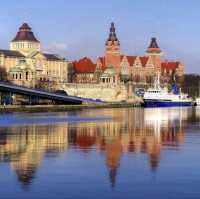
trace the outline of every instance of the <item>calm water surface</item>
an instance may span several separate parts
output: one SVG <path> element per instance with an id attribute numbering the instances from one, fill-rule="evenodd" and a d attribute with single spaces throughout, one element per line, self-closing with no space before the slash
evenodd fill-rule
<path id="1" fill-rule="evenodd" d="M 87 110 L 74 112 L 58 113 L 22 114 L 4 114 L 0 115 L 0 198 L 5 199 L 30 199 L 34 198 L 41 199 L 99 199 L 103 198 L 128 199 L 200 199 L 200 109 L 196 108 L 144 109 L 140 108 L 133 109 L 113 109 Z"/>

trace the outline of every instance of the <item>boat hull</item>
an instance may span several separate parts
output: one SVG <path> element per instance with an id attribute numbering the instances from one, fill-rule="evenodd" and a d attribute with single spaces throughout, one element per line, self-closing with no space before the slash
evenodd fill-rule
<path id="1" fill-rule="evenodd" d="M 150 100 L 144 100 L 144 107 L 182 107 L 193 106 L 194 104 L 194 102 L 190 101 L 166 101 Z"/>

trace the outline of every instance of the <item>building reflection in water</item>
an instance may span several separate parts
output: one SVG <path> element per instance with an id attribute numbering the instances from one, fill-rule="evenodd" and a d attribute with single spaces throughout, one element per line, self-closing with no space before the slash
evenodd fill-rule
<path id="1" fill-rule="evenodd" d="M 33 178 L 35 177 L 37 169 L 39 168 L 42 161 L 45 157 L 57 157 L 60 153 L 65 152 L 71 147 L 75 150 L 78 148 L 78 152 L 90 153 L 91 149 L 95 149 L 97 153 L 102 152 L 105 156 L 105 163 L 108 169 L 111 185 L 114 186 L 116 182 L 117 173 L 120 168 L 120 163 L 122 155 L 144 153 L 147 155 L 150 167 L 154 170 L 158 167 L 162 150 L 169 149 L 178 149 L 179 145 L 184 142 L 184 127 L 188 117 L 190 116 L 190 109 L 139 109 L 119 109 L 94 111 L 90 112 L 90 116 L 98 114 L 100 115 L 113 116 L 114 120 L 104 121 L 100 121 L 95 123 L 91 122 L 75 124 L 70 124 L 36 125 L 25 126 L 5 128 L 0 128 L 0 162 L 10 162 L 11 168 L 16 174 L 19 181 L 26 185 L 31 184 Z"/>
<path id="2" fill-rule="evenodd" d="M 67 126 L 59 125 L 38 126 L 32 125 L 34 126 L 27 126 L 7 128 L 2 128 L 0 134 L 1 135 L 0 140 L 0 161 L 9 161 L 11 164 L 11 168 L 15 171 L 20 182 L 26 185 L 30 184 L 35 175 L 38 168 L 42 160 L 46 154 L 50 154 L 55 156 L 64 151 L 68 148 Z"/>

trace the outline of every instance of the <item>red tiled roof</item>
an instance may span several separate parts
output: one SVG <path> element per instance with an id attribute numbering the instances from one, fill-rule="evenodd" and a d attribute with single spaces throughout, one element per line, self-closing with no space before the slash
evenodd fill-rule
<path id="1" fill-rule="evenodd" d="M 19 29 L 18 33 L 17 34 L 13 40 L 11 40 L 15 42 L 18 41 L 26 41 L 39 42 L 34 35 L 34 34 L 31 29 L 27 23 L 24 23 Z"/>
<path id="2" fill-rule="evenodd" d="M 134 63 L 137 57 L 138 56 L 131 56 L 121 55 L 120 58 L 121 62 L 124 56 L 125 57 L 126 57 L 128 61 L 130 66 L 133 66 Z M 149 58 L 146 56 L 142 57 L 139 57 L 143 67 L 144 66 L 145 66 Z M 102 65 L 102 69 L 104 70 L 106 66 L 105 65 L 105 57 L 99 57 L 99 59 Z"/>
<path id="3" fill-rule="evenodd" d="M 74 61 L 73 63 L 74 69 L 76 73 L 94 73 L 96 69 L 96 64 L 95 64 L 91 61 L 92 60 L 86 57 L 85 57 L 83 58 L 78 61 Z"/>
<path id="4" fill-rule="evenodd" d="M 181 62 L 170 62 L 164 61 L 166 62 L 162 62 L 161 65 L 161 69 L 164 70 L 168 71 L 171 70 L 176 70 L 178 67 L 180 63 Z"/>
<path id="5" fill-rule="evenodd" d="M 146 56 L 142 57 L 139 57 L 143 67 L 144 66 L 147 64 L 149 58 Z"/>
<path id="6" fill-rule="evenodd" d="M 105 70 L 106 68 L 105 61 L 105 57 L 99 57 L 99 59 L 102 65 L 102 70 Z"/>
<path id="7" fill-rule="evenodd" d="M 98 57 L 98 58 L 100 61 L 102 65 L 102 70 L 105 70 L 106 69 L 105 58 L 106 57 Z M 120 61 L 122 61 L 122 60 L 124 56 L 125 55 L 121 55 L 120 57 Z"/>
<path id="8" fill-rule="evenodd" d="M 131 67 L 132 66 L 133 66 L 134 63 L 136 58 L 138 57 L 136 56 L 126 56 L 128 61 Z"/>
<path id="9" fill-rule="evenodd" d="M 105 65 L 105 57 L 99 57 L 100 61 L 101 61 L 102 65 Z"/>

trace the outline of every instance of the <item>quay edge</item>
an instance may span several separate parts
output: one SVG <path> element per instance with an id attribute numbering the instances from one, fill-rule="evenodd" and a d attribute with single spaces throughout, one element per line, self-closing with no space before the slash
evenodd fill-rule
<path id="1" fill-rule="evenodd" d="M 14 105 L 0 106 L 0 113 L 6 113 L 23 112 L 56 112 L 67 111 L 71 111 L 87 109 L 91 109 L 106 108 L 126 108 L 137 107 L 141 107 L 141 103 L 108 103 L 99 105 L 94 104 L 90 104 L 76 105 Z"/>

